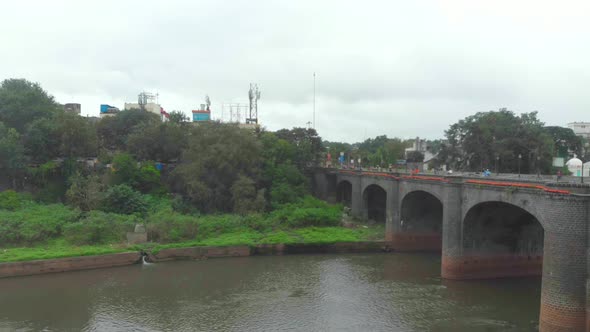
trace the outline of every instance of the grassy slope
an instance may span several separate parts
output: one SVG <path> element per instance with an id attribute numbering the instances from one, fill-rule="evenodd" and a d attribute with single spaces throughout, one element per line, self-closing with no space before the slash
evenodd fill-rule
<path id="1" fill-rule="evenodd" d="M 162 249 L 198 246 L 220 246 L 241 245 L 302 243 L 319 244 L 342 242 L 350 242 L 383 239 L 384 225 L 379 225 L 366 228 L 362 226 L 352 229 L 337 227 L 309 227 L 290 230 L 282 230 L 264 233 L 251 230 L 224 234 L 198 241 L 191 241 L 163 244 L 154 244 L 143 247 L 157 252 Z M 136 251 L 141 248 L 137 246 L 128 246 L 124 244 L 110 244 L 77 246 L 69 244 L 63 239 L 50 240 L 46 244 L 29 247 L 0 248 L 0 262 L 9 262 L 68 257 L 96 255 L 123 252 Z"/>

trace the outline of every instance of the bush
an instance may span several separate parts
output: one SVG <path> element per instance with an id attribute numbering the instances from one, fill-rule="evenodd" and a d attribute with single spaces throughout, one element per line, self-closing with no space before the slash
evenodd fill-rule
<path id="1" fill-rule="evenodd" d="M 326 226 L 336 226 L 340 224 L 342 207 L 338 205 L 332 205 L 317 199 L 310 196 L 307 196 L 295 203 L 286 204 L 271 213 L 271 217 L 276 224 L 281 225 L 285 225 L 291 227 Z"/>
<path id="2" fill-rule="evenodd" d="M 29 195 L 18 193 L 12 190 L 7 190 L 0 193 L 0 209 L 3 209 L 12 211 L 20 209 L 23 204 L 27 201 L 31 201 L 31 197 Z"/>
<path id="3" fill-rule="evenodd" d="M 192 240 L 201 240 L 218 236 L 223 234 L 247 230 L 247 224 L 244 218 L 234 215 L 226 215 L 190 216 L 168 211 L 160 211 L 160 212 L 150 215 L 147 223 L 148 237 L 151 241 L 155 241 L 165 243 Z"/>
<path id="4" fill-rule="evenodd" d="M 67 207 L 61 204 L 43 205 L 31 203 L 27 207 L 27 209 L 18 210 L 13 212 L 4 210 L 0 210 L 0 245 L 25 245 L 44 242 L 50 239 L 60 236 L 64 225 L 76 221 L 79 216 L 78 212 Z"/>
<path id="5" fill-rule="evenodd" d="M 64 237 L 70 243 L 77 245 L 84 245 L 108 243 L 119 242 L 123 241 L 126 237 L 126 233 L 133 230 L 135 223 L 139 221 L 135 216 L 122 215 L 110 213 L 106 213 L 99 211 L 92 211 L 87 217 L 80 221 L 64 225 Z"/>
<path id="6" fill-rule="evenodd" d="M 177 212 L 184 214 L 191 215 L 200 215 L 200 213 L 199 209 L 190 202 L 179 195 L 174 198 L 171 203 L 172 209 Z"/>
<path id="7" fill-rule="evenodd" d="M 147 224 L 148 238 L 152 241 L 162 242 L 163 243 L 190 240 L 195 239 L 199 231 L 198 218 L 191 216 L 184 215 L 170 211 L 160 211 L 149 216 L 147 220 Z"/>
<path id="8" fill-rule="evenodd" d="M 148 207 L 145 198 L 138 192 L 134 190 L 128 185 L 117 185 L 108 189 L 105 194 L 102 206 L 102 211 L 121 214 L 135 214 L 145 215 Z"/>
<path id="9" fill-rule="evenodd" d="M 92 175 L 87 177 L 83 177 L 78 173 L 70 178 L 70 187 L 66 193 L 66 199 L 69 204 L 82 210 L 83 211 L 88 211 L 96 209 L 101 205 L 103 196 L 104 187 L 97 175 Z"/>

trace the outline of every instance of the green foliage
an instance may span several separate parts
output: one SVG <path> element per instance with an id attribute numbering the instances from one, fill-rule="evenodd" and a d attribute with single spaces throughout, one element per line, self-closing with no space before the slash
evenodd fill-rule
<path id="1" fill-rule="evenodd" d="M 129 136 L 126 143 L 126 150 L 134 154 L 139 160 L 155 160 L 163 162 L 171 162 L 180 158 L 183 150 L 187 148 L 188 136 L 189 131 L 187 127 L 171 122 L 158 123 L 154 122 L 148 122 L 135 127 L 133 131 Z"/>
<path id="2" fill-rule="evenodd" d="M 87 245 L 120 242 L 124 240 L 127 232 L 133 231 L 135 223 L 139 221 L 135 216 L 130 216 L 110 213 L 106 213 L 99 211 L 92 211 L 81 221 L 65 224 L 63 231 L 64 237 L 69 243 L 77 245 Z"/>
<path id="3" fill-rule="evenodd" d="M 5 210 L 9 210 L 13 211 L 21 207 L 21 198 L 19 194 L 13 190 L 7 190 L 0 192 L 0 208 Z"/>
<path id="4" fill-rule="evenodd" d="M 104 118 L 99 121 L 97 127 L 97 133 L 99 141 L 99 146 L 102 148 L 114 151 L 120 151 L 125 150 L 128 137 L 137 128 L 150 123 L 157 124 L 161 122 L 159 116 L 153 113 L 139 110 L 125 110 L 118 113 L 114 116 Z"/>
<path id="5" fill-rule="evenodd" d="M 0 250 L 0 262 L 7 262 L 26 261 L 44 259 L 48 259 L 83 256 L 98 255 L 108 254 L 122 252 L 133 251 L 123 246 L 115 246 L 112 244 L 98 245 L 88 246 L 90 245 L 78 246 L 74 246 L 65 241 L 65 239 L 58 239 L 56 240 L 52 240 L 45 244 L 33 247 L 29 247 L 7 248 Z"/>
<path id="6" fill-rule="evenodd" d="M 184 113 L 180 111 L 173 111 L 169 113 L 168 121 L 171 123 L 176 124 L 182 124 L 186 123 L 190 121 L 190 117 L 188 116 Z"/>
<path id="7" fill-rule="evenodd" d="M 123 184 L 121 185 L 116 185 L 109 188 L 105 193 L 101 209 L 106 212 L 122 214 L 134 214 L 145 215 L 148 208 L 147 203 L 142 194 L 134 190 L 128 185 Z"/>
<path id="8" fill-rule="evenodd" d="M 174 175 L 179 191 L 204 213 L 213 211 L 228 212 L 232 210 L 233 204 L 231 188 L 239 176 L 246 176 L 257 183 L 261 161 L 261 146 L 255 135 L 249 130 L 241 129 L 234 125 L 216 123 L 212 122 L 193 127 L 189 139 L 189 148 L 183 153 L 182 161 L 174 171 Z"/>
<path id="9" fill-rule="evenodd" d="M 354 230 L 346 228 L 334 227 L 311 227 L 299 229 L 294 231 L 295 235 L 302 239 L 302 243 L 323 244 L 330 244 L 340 242 L 352 242 L 361 241 L 363 238 Z"/>
<path id="10" fill-rule="evenodd" d="M 78 216 L 78 212 L 59 204 L 46 205 L 34 204 L 28 204 L 24 206 L 21 204 L 23 208 L 12 211 L 0 210 L 0 244 L 4 245 L 15 244 L 33 244 L 43 242 L 61 235 L 62 228 L 66 223 L 73 222 Z"/>
<path id="11" fill-rule="evenodd" d="M 288 142 L 294 147 L 295 153 L 292 161 L 301 169 L 308 167 L 317 165 L 321 159 L 321 155 L 323 150 L 321 142 L 321 139 L 315 129 L 311 128 L 306 128 L 296 127 L 290 130 L 286 129 L 281 129 L 274 134 L 280 139 L 282 139 Z"/>
<path id="12" fill-rule="evenodd" d="M 555 126 L 548 126 L 544 127 L 544 131 L 552 138 L 554 145 L 554 151 L 553 156 L 565 158 L 570 157 L 569 151 L 572 151 L 575 155 L 581 156 L 583 151 L 582 137 L 576 135 L 571 128 L 567 128 Z"/>
<path id="13" fill-rule="evenodd" d="M 70 186 L 66 193 L 66 199 L 69 204 L 83 211 L 88 211 L 97 209 L 101 206 L 104 193 L 105 187 L 96 174 L 85 177 L 79 174 L 76 174 L 70 178 Z"/>
<path id="14" fill-rule="evenodd" d="M 92 157 L 97 156 L 98 146 L 98 139 L 94 125 L 85 118 L 78 115 L 64 112 L 59 112 L 55 120 L 57 123 L 57 132 L 59 143 L 59 148 L 60 156 L 65 158 Z"/>
<path id="15" fill-rule="evenodd" d="M 265 207 L 264 192 L 262 192 L 258 196 L 254 181 L 246 176 L 240 176 L 234 183 L 231 188 L 233 204 L 233 212 L 243 215 L 254 212 L 263 212 Z"/>
<path id="16" fill-rule="evenodd" d="M 449 143 L 442 148 L 438 158 L 455 169 L 463 169 L 478 170 L 484 168 L 494 169 L 498 157 L 500 172 L 516 172 L 518 168 L 518 155 L 522 155 L 521 172 L 526 173 L 534 172 L 538 168 L 545 172 L 549 170 L 552 161 L 553 147 L 552 137 L 545 131 L 543 124 L 537 117 L 537 112 L 524 113 L 519 116 L 504 108 L 498 111 L 482 112 L 468 117 L 452 125 L 445 133 Z"/>
<path id="17" fill-rule="evenodd" d="M 41 118 L 35 119 L 27 125 L 24 137 L 24 145 L 27 156 L 31 159 L 32 162 L 41 163 L 45 163 L 59 156 L 60 152 L 60 145 L 61 145 L 57 121 L 52 117 L 50 118 Z"/>
<path id="18" fill-rule="evenodd" d="M 24 79 L 6 79 L 0 83 L 0 122 L 3 122 L 8 127 L 16 129 L 18 132 L 23 133 L 27 124 L 34 120 L 49 117 L 57 110 L 58 106 L 53 97 L 43 90 L 39 84 L 30 82 Z"/>
<path id="19" fill-rule="evenodd" d="M 199 231 L 198 218 L 191 216 L 184 215 L 174 212 L 164 210 L 148 216 L 147 221 L 148 238 L 152 241 L 163 243 L 191 240 L 195 239 Z"/>
<path id="20" fill-rule="evenodd" d="M 140 164 L 128 153 L 119 153 L 113 156 L 111 182 L 114 184 L 126 184 L 144 193 L 161 194 L 163 187 L 160 181 L 160 173 L 151 162 L 147 162 Z"/>
<path id="21" fill-rule="evenodd" d="M 274 211 L 270 214 L 275 223 L 293 228 L 312 226 L 336 226 L 340 223 L 342 207 L 338 205 L 332 205 L 307 195 L 305 198 L 296 203 L 283 205 L 281 208 Z"/>
<path id="22" fill-rule="evenodd" d="M 411 151 L 407 153 L 406 160 L 408 162 L 423 162 L 424 160 L 424 155 L 422 152 L 418 151 Z"/>
<path id="23" fill-rule="evenodd" d="M 20 134 L 13 128 L 9 128 L 0 122 L 0 170 L 4 174 L 14 178 L 24 171 L 24 164 L 25 158 L 24 151 L 24 147 L 20 139 Z"/>

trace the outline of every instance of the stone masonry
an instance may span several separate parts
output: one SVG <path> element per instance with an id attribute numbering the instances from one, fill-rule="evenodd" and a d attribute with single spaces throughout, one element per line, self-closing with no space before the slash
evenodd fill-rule
<path id="1" fill-rule="evenodd" d="M 317 197 L 334 202 L 339 197 L 349 197 L 352 215 L 366 219 L 372 202 L 368 201 L 366 192 L 368 186 L 379 186 L 385 194 L 385 210 L 386 240 L 395 251 L 442 251 L 441 274 L 443 278 L 460 280 L 538 275 L 542 275 L 542 288 L 539 331 L 590 331 L 590 281 L 588 277 L 590 268 L 590 198 L 579 188 L 572 192 L 540 183 L 511 183 L 476 180 L 454 176 L 437 177 L 425 176 L 405 176 L 396 174 L 318 169 L 313 174 L 314 191 Z M 518 222 L 511 219 L 510 210 L 519 213 L 513 214 L 535 223 L 519 228 Z M 473 233 L 473 242 L 466 234 L 466 224 Z M 520 234 L 511 234 L 506 231 L 523 228 Z M 337 193 L 342 188 L 349 188 L 350 193 Z M 486 227 L 489 234 L 476 234 Z M 468 223 L 477 223 L 487 226 L 475 227 Z M 350 184 L 340 185 L 344 180 Z M 498 213 L 507 213 L 504 217 Z"/>

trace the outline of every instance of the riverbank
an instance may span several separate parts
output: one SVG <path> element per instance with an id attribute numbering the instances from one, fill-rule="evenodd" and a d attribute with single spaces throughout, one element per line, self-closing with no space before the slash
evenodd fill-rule
<path id="1" fill-rule="evenodd" d="M 334 253 L 374 253 L 391 251 L 388 243 L 384 241 L 360 241 L 358 242 L 319 243 L 266 244 L 225 246 L 201 246 L 168 248 L 156 250 L 116 253 L 97 255 L 26 261 L 0 263 L 0 278 L 82 270 L 132 265 L 142 262 L 144 256 L 151 262 L 159 262 L 175 260 L 194 260 L 229 257 L 243 257 L 261 255 L 317 254 Z"/>

